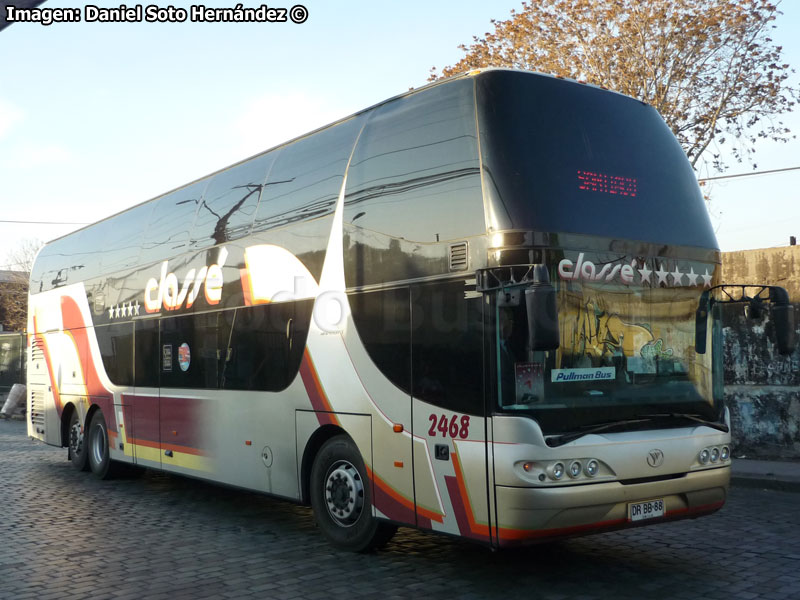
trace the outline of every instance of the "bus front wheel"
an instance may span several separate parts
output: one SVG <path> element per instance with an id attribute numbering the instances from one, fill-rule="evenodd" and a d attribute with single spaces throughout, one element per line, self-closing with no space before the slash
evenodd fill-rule
<path id="1" fill-rule="evenodd" d="M 310 487 L 312 508 L 318 525 L 332 544 L 342 549 L 357 552 L 363 552 L 380 547 L 389 541 L 396 530 L 396 526 L 376 519 L 372 513 L 371 489 L 364 464 L 359 452 L 352 440 L 347 435 L 339 435 L 328 440 L 321 448 L 312 466 Z"/>
<path id="2" fill-rule="evenodd" d="M 108 430 L 104 416 L 101 410 L 97 410 L 92 416 L 90 425 L 88 429 L 88 438 L 87 449 L 89 466 L 92 473 L 99 479 L 105 479 L 109 478 L 113 475 L 112 462 L 110 458 Z"/>

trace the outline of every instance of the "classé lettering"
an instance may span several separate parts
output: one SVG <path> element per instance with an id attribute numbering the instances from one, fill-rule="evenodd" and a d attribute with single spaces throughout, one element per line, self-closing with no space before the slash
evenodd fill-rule
<path id="1" fill-rule="evenodd" d="M 223 284 L 224 285 L 222 268 L 227 258 L 228 252 L 224 247 L 219 253 L 217 263 L 197 269 L 193 268 L 188 271 L 184 277 L 182 286 L 175 272 L 169 272 L 169 261 L 164 261 L 161 265 L 160 279 L 150 278 L 145 286 L 144 295 L 145 310 L 149 313 L 159 312 L 163 308 L 167 310 L 175 310 L 184 306 L 189 309 L 194 303 L 203 289 L 207 303 L 211 305 L 218 304 L 221 300 Z"/>

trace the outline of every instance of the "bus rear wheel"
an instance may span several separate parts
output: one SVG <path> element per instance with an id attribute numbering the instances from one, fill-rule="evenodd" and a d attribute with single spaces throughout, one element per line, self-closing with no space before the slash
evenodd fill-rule
<path id="1" fill-rule="evenodd" d="M 396 531 L 396 526 L 379 520 L 372 514 L 371 490 L 363 461 L 355 445 L 347 435 L 339 435 L 328 440 L 321 448 L 312 466 L 310 488 L 312 506 L 316 522 L 330 542 L 337 547 L 348 551 L 365 552 L 385 545 Z"/>
<path id="2" fill-rule="evenodd" d="M 87 449 L 89 467 L 94 476 L 100 479 L 107 479 L 112 477 L 114 473 L 112 462 L 110 457 L 108 432 L 106 422 L 102 411 L 98 409 L 92 416 L 90 425 L 88 429 L 88 437 Z"/>
<path id="3" fill-rule="evenodd" d="M 84 471 L 89 469 L 88 460 L 88 454 L 86 444 L 85 432 L 80 421 L 80 417 L 77 410 L 74 409 L 71 411 L 67 434 L 68 436 L 68 455 L 72 465 L 77 470 Z"/>

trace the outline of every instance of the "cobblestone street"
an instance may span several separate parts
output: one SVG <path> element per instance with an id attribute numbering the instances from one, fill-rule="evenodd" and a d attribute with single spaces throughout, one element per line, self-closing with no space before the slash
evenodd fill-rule
<path id="1" fill-rule="evenodd" d="M 0 523 L 0 598 L 22 600 L 115 599 L 282 598 L 539 598 L 555 600 L 605 598 L 739 599 L 800 598 L 800 494 L 734 487 L 727 506 L 711 517 L 577 539 L 522 550 L 496 553 L 463 541 L 401 529 L 385 550 L 369 555 L 355 555 L 334 551 L 315 528 L 310 509 L 253 494 L 153 472 L 105 482 L 72 470 L 65 451 L 28 440 L 22 421 L 0 421 L 0 504 L 5 512 Z"/>

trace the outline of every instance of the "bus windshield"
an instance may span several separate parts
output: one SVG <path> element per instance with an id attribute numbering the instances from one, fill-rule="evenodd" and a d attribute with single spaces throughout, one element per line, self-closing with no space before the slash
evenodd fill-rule
<path id="1" fill-rule="evenodd" d="M 721 399 L 715 399 L 712 384 L 712 352 L 695 353 L 695 317 L 701 290 L 697 288 L 634 287 L 626 285 L 559 282 L 558 297 L 560 347 L 554 351 L 531 351 L 527 346 L 528 323 L 524 305 L 497 307 L 497 339 L 499 406 L 501 411 L 534 416 L 546 435 L 644 417 L 683 415 L 683 424 L 691 418 L 714 422 L 721 420 Z"/>
<path id="2" fill-rule="evenodd" d="M 700 248 L 716 249 L 716 241 L 695 175 L 680 146 L 656 110 L 640 101 L 589 86 L 548 77 L 529 77 L 510 71 L 491 71 L 479 80 L 477 90 L 483 166 L 490 220 L 496 231 L 513 230 L 579 234 Z"/>

